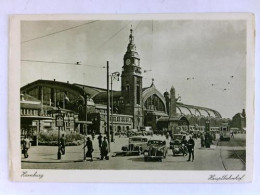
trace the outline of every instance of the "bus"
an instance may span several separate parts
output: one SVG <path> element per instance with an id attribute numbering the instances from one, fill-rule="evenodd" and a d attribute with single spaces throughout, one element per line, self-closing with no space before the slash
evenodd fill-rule
<path id="1" fill-rule="evenodd" d="M 228 123 L 222 123 L 220 127 L 220 141 L 230 141 L 230 128 Z"/>

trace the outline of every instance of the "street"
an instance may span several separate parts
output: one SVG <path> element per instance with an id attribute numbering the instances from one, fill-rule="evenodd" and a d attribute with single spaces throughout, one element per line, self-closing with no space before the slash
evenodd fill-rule
<path id="1" fill-rule="evenodd" d="M 84 152 L 83 151 L 82 146 L 74 146 L 66 147 L 66 153 L 61 160 L 57 160 L 57 147 L 53 146 L 35 146 L 30 148 L 29 153 L 29 158 L 27 159 L 22 158 L 22 168 L 25 169 L 94 169 L 99 170 L 101 169 L 106 170 L 110 169 L 111 170 L 245 170 L 245 134 L 237 134 L 229 141 L 223 142 L 219 142 L 218 138 L 210 148 L 200 148 L 200 139 L 195 139 L 195 158 L 194 162 L 187 162 L 188 156 L 173 156 L 172 151 L 168 149 L 167 157 L 160 162 L 144 162 L 144 158 L 143 155 L 138 156 L 126 155 L 120 155 L 122 146 L 128 144 L 128 138 L 124 137 L 115 137 L 115 143 L 111 143 L 111 151 L 109 160 L 100 160 L 100 155 L 98 147 L 98 142 L 96 138 L 93 142 L 94 149 L 93 156 L 93 162 L 89 161 L 83 161 Z M 154 135 L 153 138 L 162 137 Z M 169 148 L 169 140 L 167 145 Z"/>

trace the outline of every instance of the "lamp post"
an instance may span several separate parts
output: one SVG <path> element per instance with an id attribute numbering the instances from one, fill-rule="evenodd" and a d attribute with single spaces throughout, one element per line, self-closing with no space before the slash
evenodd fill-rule
<path id="1" fill-rule="evenodd" d="M 111 75 L 111 124 L 112 128 L 111 135 L 111 142 L 115 141 L 114 140 L 114 135 L 113 120 L 113 92 L 112 88 L 113 84 L 113 80 L 115 80 L 119 81 L 119 79 L 120 73 L 118 72 L 113 72 Z"/>
<path id="2" fill-rule="evenodd" d="M 60 130 L 62 126 L 63 128 L 64 124 L 64 118 L 61 113 L 60 107 L 58 105 L 58 115 L 56 117 L 56 125 L 58 128 L 58 148 L 57 159 L 60 160 L 61 158 L 60 143 Z"/>
<path id="3" fill-rule="evenodd" d="M 205 123 L 205 130 L 206 132 L 210 131 L 210 121 L 207 119 Z"/>
<path id="4" fill-rule="evenodd" d="M 209 134 L 210 128 L 210 121 L 207 119 L 205 123 L 205 133 L 206 131 L 205 140 L 205 144 L 206 148 L 210 148 L 211 141 L 210 132 Z"/>

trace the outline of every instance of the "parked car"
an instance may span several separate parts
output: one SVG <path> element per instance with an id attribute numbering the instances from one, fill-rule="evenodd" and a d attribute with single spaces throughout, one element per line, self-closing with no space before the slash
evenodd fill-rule
<path id="1" fill-rule="evenodd" d="M 137 130 L 135 129 L 130 129 L 132 130 L 128 130 L 126 133 L 127 137 L 132 137 L 137 135 Z"/>
<path id="2" fill-rule="evenodd" d="M 181 144 L 181 142 L 183 138 L 183 136 L 186 136 L 183 134 L 175 134 L 174 133 L 173 138 L 170 142 L 170 149 L 173 149 L 173 145 L 180 144 Z"/>
<path id="3" fill-rule="evenodd" d="M 131 137 L 130 136 L 128 145 L 123 146 L 122 149 L 124 151 L 131 151 L 131 152 L 139 154 L 139 155 L 143 153 L 144 149 L 145 148 L 146 148 L 148 142 L 148 138 L 147 137 L 139 136 L 133 136 L 135 137 Z"/>
<path id="4" fill-rule="evenodd" d="M 172 149 L 173 156 L 178 155 L 176 154 L 180 154 L 184 156 L 186 153 L 187 155 L 187 147 L 183 144 L 182 143 L 183 136 L 186 136 L 183 134 L 175 134 L 174 133 L 173 138 L 170 142 L 170 149 Z"/>
<path id="5" fill-rule="evenodd" d="M 140 129 L 144 131 L 144 135 L 148 135 L 152 136 L 153 135 L 153 131 L 152 127 L 148 126 L 146 126 Z"/>
<path id="6" fill-rule="evenodd" d="M 153 159 L 162 161 L 163 158 L 166 158 L 167 153 L 166 140 L 157 139 L 153 139 L 148 141 L 147 146 L 144 151 L 144 161 L 149 161 L 147 160 Z"/>

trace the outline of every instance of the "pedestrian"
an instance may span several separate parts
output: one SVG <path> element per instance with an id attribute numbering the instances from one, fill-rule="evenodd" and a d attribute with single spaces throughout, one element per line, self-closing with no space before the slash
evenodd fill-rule
<path id="1" fill-rule="evenodd" d="M 105 136 L 104 139 L 102 143 L 101 150 L 101 160 L 105 159 L 104 158 L 104 156 L 106 160 L 109 160 L 108 155 L 108 144 L 107 139 Z"/>
<path id="2" fill-rule="evenodd" d="M 231 134 L 231 138 L 234 138 L 234 132 L 232 130 Z"/>
<path id="3" fill-rule="evenodd" d="M 66 143 L 64 134 L 63 133 L 60 141 L 60 150 L 63 156 L 64 154 L 65 156 L 65 149 Z"/>
<path id="4" fill-rule="evenodd" d="M 173 138 L 173 132 L 171 131 L 169 132 L 170 136 L 171 141 Z"/>
<path id="5" fill-rule="evenodd" d="M 168 131 L 166 133 L 166 139 L 168 140 L 170 135 Z"/>
<path id="6" fill-rule="evenodd" d="M 193 139 L 192 140 L 192 136 L 189 136 L 188 144 L 187 144 L 189 155 L 189 157 L 187 161 L 190 161 L 191 159 L 191 155 L 192 157 L 192 163 L 194 160 L 194 149 L 195 143 Z"/>
<path id="7" fill-rule="evenodd" d="M 29 158 L 28 151 L 30 147 L 30 140 L 29 140 L 27 135 L 25 135 L 24 139 L 22 141 L 22 153 L 24 154 L 24 158 L 28 158 L 28 156 Z"/>
<path id="8" fill-rule="evenodd" d="M 205 137 L 205 146 L 206 148 L 210 148 L 210 146 L 212 142 L 211 136 L 210 136 L 209 132 L 206 132 Z"/>
<path id="9" fill-rule="evenodd" d="M 92 134 L 92 140 L 94 140 L 95 136 L 95 131 L 93 129 Z"/>
<path id="10" fill-rule="evenodd" d="M 94 151 L 92 142 L 90 138 L 91 137 L 87 137 L 87 141 L 85 147 L 84 145 L 83 150 L 86 146 L 87 148 L 86 157 L 90 157 L 90 161 L 93 161 L 92 154 L 93 150 Z"/>
<path id="11" fill-rule="evenodd" d="M 183 136 L 183 138 L 181 142 L 183 150 L 183 154 L 186 155 L 187 155 L 187 143 L 186 136 Z"/>
<path id="12" fill-rule="evenodd" d="M 203 148 L 205 144 L 205 138 L 204 133 L 201 133 L 201 137 L 200 135 L 201 141 L 201 148 Z"/>
<path id="13" fill-rule="evenodd" d="M 101 153 L 102 140 L 103 138 L 100 132 L 99 135 L 97 139 L 98 139 L 99 149 Z"/>

